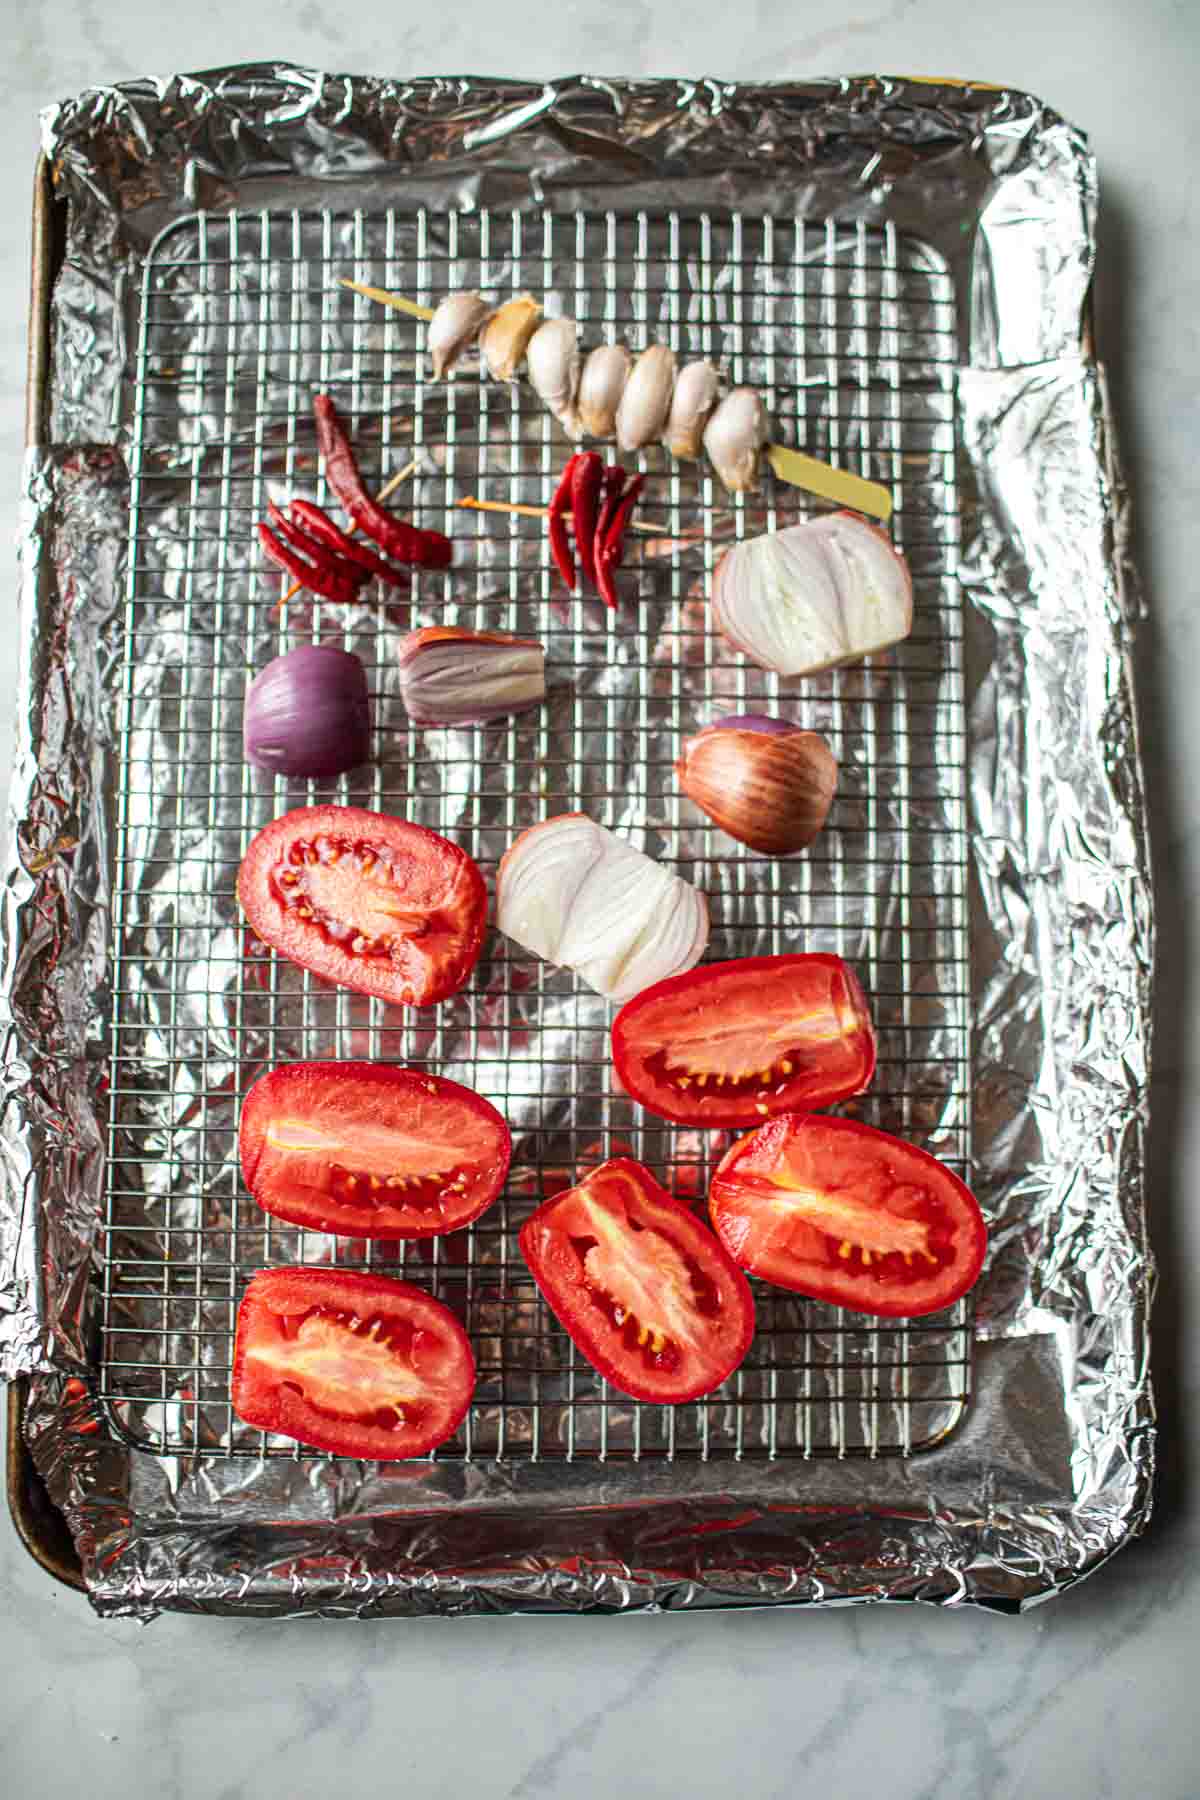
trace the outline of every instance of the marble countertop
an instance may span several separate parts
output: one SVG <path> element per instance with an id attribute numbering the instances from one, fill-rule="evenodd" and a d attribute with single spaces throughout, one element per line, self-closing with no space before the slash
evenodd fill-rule
<path id="1" fill-rule="evenodd" d="M 1197 1794 L 1192 1673 L 1200 1626 L 1194 1413 L 1200 1369 L 1200 1221 L 1188 1179 L 1200 1162 L 1194 992 L 1200 906 L 1200 709 L 1195 698 L 1200 540 L 1196 447 L 1200 422 L 1200 233 L 1196 232 L 1200 13 L 1192 0 L 1020 0 L 975 14 L 950 0 L 867 0 L 862 12 L 697 0 L 684 17 L 623 0 L 585 18 L 576 6 L 499 12 L 473 2 L 433 16 L 380 5 L 217 0 L 180 14 L 147 0 L 104 10 L 89 0 L 69 0 L 10 25 L 3 111 L 0 400 L 8 427 L 0 448 L 0 536 L 16 530 L 29 258 L 27 217 L 40 107 L 93 82 L 275 57 L 361 71 L 553 74 L 576 69 L 627 74 L 702 72 L 756 78 L 869 70 L 957 73 L 1033 89 L 1089 131 L 1100 161 L 1102 209 L 1095 313 L 1140 521 L 1140 561 L 1150 606 L 1138 667 L 1158 874 L 1161 967 L 1149 1204 L 1162 1276 L 1155 1318 L 1155 1372 L 1162 1420 L 1159 1507 L 1149 1535 L 1082 1587 L 1021 1620 L 901 1608 L 653 1617 L 287 1624 L 165 1617 L 149 1628 L 100 1620 L 31 1563 L 0 1508 L 0 1785 L 11 1794 L 276 1800 L 325 1793 L 489 1796 L 743 1794 L 761 1800 L 830 1788 L 844 1800 L 1121 1797 L 1178 1800 Z M 12 634 L 0 648 L 0 719 L 12 716 Z"/>

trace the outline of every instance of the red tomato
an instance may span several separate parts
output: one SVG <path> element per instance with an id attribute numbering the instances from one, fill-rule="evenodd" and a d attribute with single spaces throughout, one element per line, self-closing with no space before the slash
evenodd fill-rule
<path id="1" fill-rule="evenodd" d="M 835 954 L 799 954 L 748 958 L 707 965 L 656 983 L 625 1004 L 614 1020 L 611 1045 L 618 1076 L 626 1090 L 648 1110 L 680 1123 L 718 1127 L 754 1125 L 778 1113 L 827 1105 L 859 1092 L 868 1085 L 875 1067 L 874 1033 L 862 989 L 850 968 Z"/>
<path id="2" fill-rule="evenodd" d="M 442 1000 L 462 987 L 478 959 L 486 925 L 487 893 L 478 867 L 462 849 L 419 825 L 359 808 L 328 805 L 294 810 L 269 824 L 251 841 L 238 877 L 238 899 L 253 929 L 264 942 L 322 978 L 389 1001 L 421 1006 Z"/>
<path id="3" fill-rule="evenodd" d="M 617 1388 L 638 1400 L 678 1404 L 711 1392 L 739 1366 L 749 1349 L 756 1323 L 748 1282 L 709 1231 L 635 1160 L 617 1159 L 592 1170 L 579 1185 L 546 1201 L 527 1221 L 519 1234 L 520 1249 L 552 1311 L 588 1360 Z"/>
<path id="4" fill-rule="evenodd" d="M 734 1144 L 719 1164 L 710 1189 L 710 1214 L 719 1237 L 736 1262 L 769 1282 L 851 1310 L 887 1317 L 916 1317 L 947 1308 L 975 1284 L 983 1264 L 987 1234 L 978 1204 L 966 1186 L 940 1162 L 915 1146 L 858 1122 L 834 1117 L 796 1115 L 776 1118 Z"/>
<path id="5" fill-rule="evenodd" d="M 467 1335 L 447 1308 L 415 1286 L 379 1275 L 329 1268 L 279 1268 L 254 1275 L 239 1308 L 232 1377 L 233 1409 L 244 1422 L 341 1456 L 388 1460 L 422 1456 L 454 1433 L 468 1409 L 474 1387 L 475 1365 Z"/>
<path id="6" fill-rule="evenodd" d="M 437 1236 L 472 1223 L 493 1201 L 504 1185 L 512 1144 L 507 1123 L 489 1102 L 454 1081 L 414 1070 L 375 1064 L 322 1062 L 284 1065 L 256 1080 L 243 1102 L 239 1132 L 241 1164 L 246 1184 L 265 1211 L 295 1224 L 348 1236 L 387 1240 Z"/>

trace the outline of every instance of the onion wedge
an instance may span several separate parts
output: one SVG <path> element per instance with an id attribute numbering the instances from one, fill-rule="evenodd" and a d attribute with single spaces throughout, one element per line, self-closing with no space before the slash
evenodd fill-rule
<path id="1" fill-rule="evenodd" d="M 912 581 L 907 567 L 884 533 L 853 514 L 837 513 L 737 543 L 724 554 L 715 571 L 711 600 L 713 620 L 724 636 L 757 664 L 787 677 L 811 674 L 882 651 L 907 637 L 912 627 Z"/>
<path id="2" fill-rule="evenodd" d="M 550 963 L 574 969 L 595 991 L 622 1002 L 670 974 L 685 972 L 699 960 L 708 942 L 707 901 L 699 891 L 582 813 L 554 817 L 522 833 L 502 858 L 498 875 L 497 923 L 501 932 Z"/>

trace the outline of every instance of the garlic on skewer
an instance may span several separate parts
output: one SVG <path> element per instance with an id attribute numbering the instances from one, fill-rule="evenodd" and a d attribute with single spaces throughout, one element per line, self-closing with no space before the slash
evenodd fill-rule
<path id="1" fill-rule="evenodd" d="M 638 358 L 622 395 L 615 422 L 618 447 L 624 454 L 639 450 L 661 437 L 670 412 L 676 372 L 676 359 L 670 348 L 653 342 Z"/>
<path id="2" fill-rule="evenodd" d="M 580 421 L 586 434 L 602 440 L 613 436 L 618 408 L 633 366 L 633 358 L 624 345 L 606 344 L 593 349 L 585 360 L 577 403 Z"/>
<path id="3" fill-rule="evenodd" d="M 575 404 L 583 362 L 577 345 L 577 328 L 574 321 L 566 318 L 544 319 L 534 333 L 526 354 L 527 373 L 535 391 L 574 441 L 583 434 Z"/>
<path id="4" fill-rule="evenodd" d="M 738 387 L 725 397 L 710 418 L 703 435 L 703 446 L 727 490 L 732 493 L 748 491 L 757 484 L 762 447 L 768 442 L 768 419 L 761 397 L 754 388 Z"/>
<path id="5" fill-rule="evenodd" d="M 677 378 L 663 440 L 670 454 L 679 460 L 697 460 L 701 454 L 705 426 L 719 400 L 719 378 L 717 370 L 709 360 L 686 363 Z"/>
<path id="6" fill-rule="evenodd" d="M 491 316 L 483 327 L 479 337 L 480 346 L 488 371 L 495 379 L 509 381 L 515 378 L 534 334 L 542 321 L 542 310 L 529 294 L 523 294 L 504 303 Z"/>
<path id="7" fill-rule="evenodd" d="M 490 304 L 478 293 L 464 292 L 449 295 L 438 305 L 429 324 L 426 343 L 432 361 L 435 378 L 439 379 L 451 370 L 461 355 L 475 340 L 492 311 Z"/>

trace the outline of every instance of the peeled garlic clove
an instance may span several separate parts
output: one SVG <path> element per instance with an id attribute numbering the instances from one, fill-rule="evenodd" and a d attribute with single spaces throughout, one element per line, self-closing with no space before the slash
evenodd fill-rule
<path id="1" fill-rule="evenodd" d="M 484 723 L 537 706 L 545 699 L 544 648 L 540 642 L 503 634 L 471 631 L 455 627 L 430 627 L 407 634 L 399 650 L 400 697 L 411 722 L 417 726 L 460 726 Z"/>
<path id="2" fill-rule="evenodd" d="M 703 433 L 703 445 L 726 489 L 733 493 L 748 491 L 757 484 L 761 451 L 768 438 L 767 414 L 757 390 L 741 386 L 730 392 L 714 411 Z"/>
<path id="3" fill-rule="evenodd" d="M 711 602 L 714 623 L 730 642 L 761 666 L 787 676 L 806 675 L 882 651 L 908 636 L 912 626 L 912 583 L 908 568 L 885 535 L 852 513 L 837 513 L 737 543 L 722 556 L 714 575 Z"/>
<path id="4" fill-rule="evenodd" d="M 673 352 L 665 345 L 651 344 L 638 358 L 626 384 L 617 411 L 615 424 L 618 447 L 625 453 L 639 450 L 661 437 L 670 412 L 676 372 L 676 360 Z"/>
<path id="5" fill-rule="evenodd" d="M 530 342 L 542 319 L 542 310 L 529 294 L 523 294 L 501 305 L 487 321 L 480 334 L 480 346 L 489 372 L 495 379 L 507 381 L 514 379 L 526 354 Z"/>
<path id="6" fill-rule="evenodd" d="M 836 789 L 838 764 L 826 741 L 819 735 L 762 715 L 741 715 L 718 721 L 685 741 L 675 769 L 682 789 L 725 833 L 767 856 L 790 855 L 811 843 L 824 825 Z"/>
<path id="7" fill-rule="evenodd" d="M 544 320 L 538 327 L 529 344 L 526 359 L 528 376 L 535 391 L 574 440 L 582 434 L 575 405 L 579 388 L 582 362 L 577 343 L 577 328 L 574 320 L 555 318 Z"/>
<path id="8" fill-rule="evenodd" d="M 429 324 L 426 343 L 433 365 L 434 377 L 439 379 L 452 368 L 466 348 L 474 342 L 491 311 L 489 303 L 478 293 L 465 292 L 448 295 L 437 307 Z"/>
<path id="9" fill-rule="evenodd" d="M 705 360 L 685 364 L 676 381 L 664 439 L 668 452 L 677 459 L 695 460 L 700 457 L 705 426 L 719 399 L 719 375 L 711 362 Z"/>
<path id="10" fill-rule="evenodd" d="M 580 421 L 586 434 L 601 440 L 608 439 L 613 435 L 618 408 L 633 365 L 633 358 L 624 345 L 601 345 L 591 351 L 584 364 L 577 405 Z"/>

